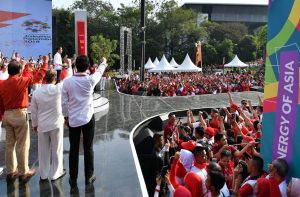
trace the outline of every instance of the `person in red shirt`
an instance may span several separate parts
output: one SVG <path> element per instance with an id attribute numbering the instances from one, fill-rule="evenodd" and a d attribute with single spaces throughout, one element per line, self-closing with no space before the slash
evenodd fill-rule
<path id="1" fill-rule="evenodd" d="M 0 99 L 2 104 L 0 114 L 3 115 L 3 122 L 6 132 L 6 158 L 7 180 L 8 181 L 14 180 L 19 173 L 19 181 L 26 182 L 35 174 L 35 169 L 29 169 L 28 162 L 29 157 L 30 137 L 28 116 L 27 112 L 28 104 L 28 86 L 32 85 L 38 81 L 42 80 L 48 67 L 48 57 L 44 55 L 44 63 L 42 68 L 36 73 L 27 77 L 21 76 L 22 68 L 26 65 L 26 61 L 22 60 L 20 64 L 17 60 L 13 60 L 9 63 L 8 68 L 9 78 L 3 82 L 0 88 Z"/>
<path id="2" fill-rule="evenodd" d="M 170 138 L 172 138 L 177 142 L 179 141 L 178 128 L 176 124 L 176 117 L 174 113 L 170 113 L 168 116 L 169 119 L 167 123 L 164 128 L 164 138 L 165 140 L 169 139 L 171 142 Z"/>
<path id="3" fill-rule="evenodd" d="M 255 193 L 256 197 L 266 197 L 271 196 L 270 186 L 269 179 L 265 178 L 260 178 L 258 179 L 257 180 L 257 184 L 255 188 Z"/>
<path id="4" fill-rule="evenodd" d="M 232 161 L 231 162 L 232 156 L 232 155 L 230 151 L 228 150 L 224 150 L 221 152 L 221 156 L 219 162 L 218 162 L 221 167 L 222 167 L 222 173 L 224 174 L 226 183 L 228 188 L 230 189 L 232 188 L 233 174 L 233 167 L 234 165 Z"/>
<path id="5" fill-rule="evenodd" d="M 241 187 L 238 192 L 240 197 L 244 197 L 253 196 L 254 194 L 254 190 L 255 186 L 257 183 L 257 179 L 261 177 L 263 172 L 263 159 L 259 157 L 253 157 L 248 163 L 248 171 L 250 175 L 245 179 L 241 186 Z"/>

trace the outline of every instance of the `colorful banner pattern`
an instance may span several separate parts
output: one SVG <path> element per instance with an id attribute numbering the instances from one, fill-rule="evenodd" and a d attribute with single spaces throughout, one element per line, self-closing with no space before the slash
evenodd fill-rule
<path id="1" fill-rule="evenodd" d="M 287 160 L 290 166 L 289 177 L 296 177 L 300 178 L 300 170 L 299 166 L 300 160 L 300 144 L 297 139 L 300 139 L 300 88 L 299 81 L 300 71 L 299 67 L 300 43 L 300 0 L 270 0 L 269 6 L 268 35 L 265 81 L 264 107 L 263 124 L 263 133 L 261 153 L 265 161 L 265 167 L 273 160 L 277 158 L 283 158 Z"/>
<path id="2" fill-rule="evenodd" d="M 6 57 L 11 57 L 13 51 L 17 51 L 20 55 L 28 58 L 32 56 L 36 59 L 40 55 L 46 55 L 52 52 L 52 1 L 50 0 L 5 0 L 0 0 L 1 5 L 0 8 L 0 49 Z"/>

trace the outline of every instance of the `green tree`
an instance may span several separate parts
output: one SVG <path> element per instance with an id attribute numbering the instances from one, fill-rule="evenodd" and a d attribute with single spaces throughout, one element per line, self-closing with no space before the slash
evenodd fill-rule
<path id="1" fill-rule="evenodd" d="M 209 44 L 203 44 L 202 47 L 202 54 L 203 60 L 202 60 L 204 65 L 216 64 L 217 62 L 217 58 L 216 58 L 218 55 L 217 51 L 214 46 L 213 46 Z"/>
<path id="2" fill-rule="evenodd" d="M 221 28 L 224 33 L 224 38 L 231 39 L 234 44 L 239 42 L 247 33 L 248 35 L 248 30 L 246 26 L 244 24 L 240 23 L 222 23 L 221 26 Z"/>
<path id="3" fill-rule="evenodd" d="M 244 61 L 252 61 L 256 59 L 256 55 L 257 47 L 255 40 L 255 37 L 251 35 L 245 35 L 241 40 L 238 45 L 238 49 L 239 53 L 238 54 L 241 60 Z"/>
<path id="4" fill-rule="evenodd" d="M 242 37 L 248 33 L 248 29 L 247 28 L 244 24 L 240 23 L 221 23 L 211 22 L 209 21 L 204 23 L 200 25 L 207 31 L 209 36 L 209 40 L 213 40 L 222 41 L 226 39 L 229 39 L 233 41 L 233 43 L 238 43 L 241 39 Z"/>
<path id="5" fill-rule="evenodd" d="M 90 50 L 91 48 L 91 56 L 94 62 L 99 64 L 102 57 L 106 57 L 108 61 L 108 66 L 112 66 L 114 63 L 116 59 L 120 59 L 118 55 L 114 53 L 117 47 L 117 40 L 112 40 L 104 38 L 101 34 L 100 35 L 92 36 L 91 39 Z"/>
<path id="6" fill-rule="evenodd" d="M 74 15 L 70 10 L 62 9 L 53 9 L 53 16 L 57 19 L 53 21 L 53 30 L 54 28 L 53 35 L 53 52 L 54 54 L 56 48 L 62 46 L 63 48 L 64 53 L 69 55 L 67 56 L 71 57 L 75 52 L 75 39 L 74 28 L 75 30 L 74 21 Z"/>
<path id="7" fill-rule="evenodd" d="M 233 57 L 234 56 L 233 51 L 234 44 L 233 43 L 231 40 L 226 38 L 224 41 L 220 42 L 215 41 L 211 42 L 214 47 L 215 45 L 215 47 L 217 51 L 217 56 L 215 58 L 217 62 L 215 63 L 221 64 L 223 63 L 223 59 L 224 57 L 226 61 L 230 61 Z"/>
<path id="8" fill-rule="evenodd" d="M 191 58 L 194 54 L 194 44 L 195 40 L 203 40 L 207 36 L 204 28 L 197 26 L 196 21 L 197 13 L 190 9 L 184 9 L 178 6 L 175 1 L 166 1 L 162 3 L 162 8 L 157 14 L 159 23 L 158 28 L 160 31 L 160 40 L 163 45 L 164 52 L 168 58 L 173 57 L 179 62 L 183 61 L 184 57 L 185 57 L 186 53 L 190 53 Z"/>
<path id="9" fill-rule="evenodd" d="M 265 58 L 266 49 L 267 39 L 267 29 L 268 29 L 267 25 L 263 25 L 265 26 L 260 27 L 257 32 L 256 36 L 257 52 L 257 58 Z"/>

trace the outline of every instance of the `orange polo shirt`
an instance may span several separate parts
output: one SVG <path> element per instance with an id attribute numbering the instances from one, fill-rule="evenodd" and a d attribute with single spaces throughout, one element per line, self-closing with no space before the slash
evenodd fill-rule
<path id="1" fill-rule="evenodd" d="M 19 76 L 17 75 L 11 76 L 1 84 L 0 89 L 0 101 L 1 99 L 0 105 L 2 104 L 2 106 L 0 106 L 0 114 L 4 114 L 4 110 L 13 109 L 23 108 L 27 108 L 28 106 L 28 86 L 32 85 L 37 82 L 42 80 L 44 78 L 46 71 L 48 68 L 48 64 L 44 63 L 43 67 L 36 73 L 27 77 Z"/>

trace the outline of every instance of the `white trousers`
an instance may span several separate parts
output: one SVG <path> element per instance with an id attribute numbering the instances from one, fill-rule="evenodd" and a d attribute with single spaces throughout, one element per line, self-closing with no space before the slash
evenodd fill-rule
<path id="1" fill-rule="evenodd" d="M 105 90 L 106 77 L 101 77 L 100 84 L 100 90 Z"/>
<path id="2" fill-rule="evenodd" d="M 39 170 L 41 178 L 44 179 L 50 178 L 52 180 L 59 178 L 63 173 L 63 126 L 61 126 L 61 128 L 53 130 L 46 132 L 39 132 L 38 135 L 38 146 L 39 166 Z"/>

